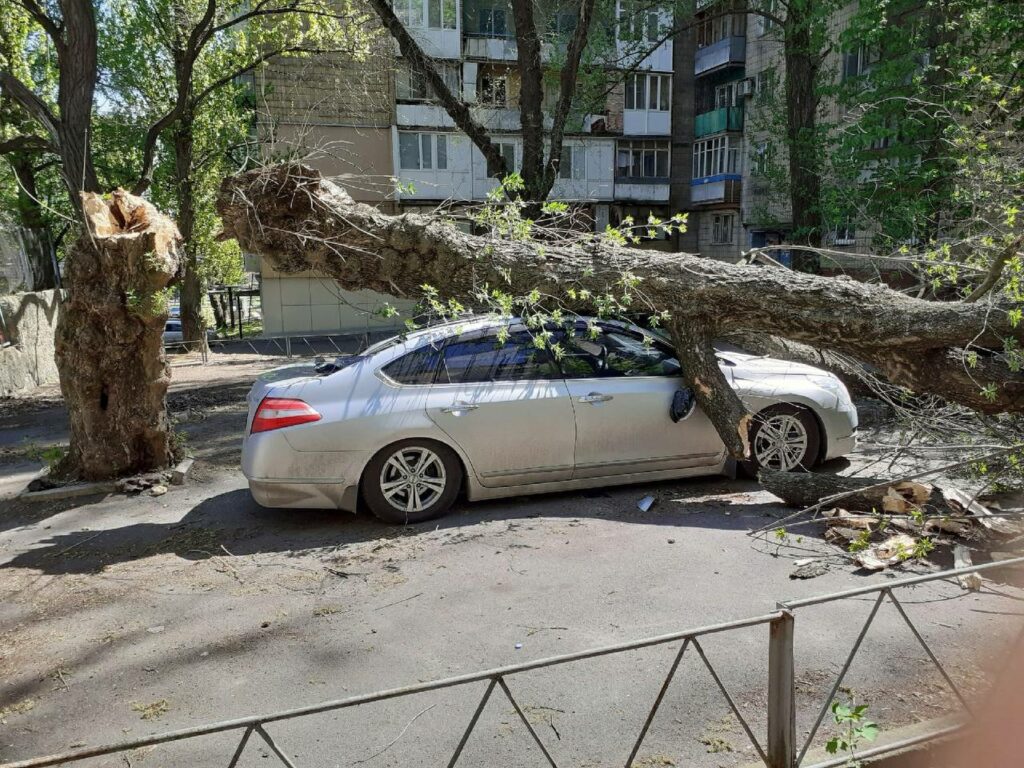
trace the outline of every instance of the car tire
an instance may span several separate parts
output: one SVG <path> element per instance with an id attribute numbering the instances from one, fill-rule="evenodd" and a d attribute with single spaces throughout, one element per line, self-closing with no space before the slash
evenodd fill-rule
<path id="1" fill-rule="evenodd" d="M 366 466 L 362 477 L 361 490 L 363 501 L 375 516 L 384 521 L 395 524 L 410 524 L 428 520 L 442 515 L 451 507 L 461 488 L 463 476 L 462 465 L 454 451 L 441 443 L 425 439 L 408 439 L 393 444 L 379 451 Z"/>
<path id="2" fill-rule="evenodd" d="M 807 407 L 790 404 L 779 404 L 767 408 L 754 415 L 749 432 L 751 459 L 739 463 L 742 471 L 750 477 L 756 477 L 759 470 L 765 468 L 780 471 L 809 470 L 817 463 L 822 437 L 816 418 Z"/>

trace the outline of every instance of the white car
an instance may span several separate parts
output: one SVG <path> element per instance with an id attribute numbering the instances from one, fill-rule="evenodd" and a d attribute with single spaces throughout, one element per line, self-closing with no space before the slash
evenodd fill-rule
<path id="1" fill-rule="evenodd" d="M 405 523 L 441 515 L 462 492 L 471 500 L 725 473 L 729 464 L 724 445 L 706 415 L 692 406 L 670 418 L 670 410 L 688 399 L 673 350 L 661 337 L 630 324 L 582 319 L 569 328 L 552 330 L 559 354 L 535 342 L 534 334 L 517 320 L 488 317 L 457 321 L 386 340 L 358 355 L 319 366 L 290 366 L 262 376 L 251 389 L 241 464 L 256 502 L 268 507 L 333 508 L 355 511 L 360 502 L 385 521 Z M 730 352 L 720 352 L 721 369 L 755 418 L 751 439 L 755 464 L 785 470 L 809 466 L 847 454 L 856 444 L 857 412 L 844 385 L 832 374 L 804 365 Z"/>

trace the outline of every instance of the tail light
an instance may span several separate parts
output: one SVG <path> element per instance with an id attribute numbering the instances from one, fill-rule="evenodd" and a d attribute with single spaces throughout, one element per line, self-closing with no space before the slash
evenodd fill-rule
<path id="1" fill-rule="evenodd" d="M 250 429 L 253 434 L 320 420 L 322 415 L 302 400 L 285 398 L 265 397 L 259 404 Z"/>

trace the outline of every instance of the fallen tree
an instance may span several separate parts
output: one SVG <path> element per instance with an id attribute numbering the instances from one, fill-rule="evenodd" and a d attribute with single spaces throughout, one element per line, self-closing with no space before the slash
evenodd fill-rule
<path id="1" fill-rule="evenodd" d="M 603 237 L 589 237 L 562 244 L 469 235 L 442 218 L 414 214 L 390 215 L 354 201 L 345 191 L 310 168 L 292 164 L 252 170 L 225 179 L 217 204 L 226 237 L 236 238 L 243 249 L 265 255 L 278 271 L 290 273 L 313 269 L 351 290 L 369 289 L 404 297 L 421 296 L 424 284 L 435 287 L 441 296 L 473 301 L 495 288 L 518 294 L 538 292 L 584 309 L 580 296 L 602 297 L 628 283 L 652 308 L 667 311 L 674 344 L 689 382 L 733 457 L 746 456 L 749 415 L 719 369 L 711 341 L 728 331 L 768 332 L 798 342 L 846 353 L 874 366 L 891 381 L 916 392 L 932 393 L 987 414 L 1024 411 L 1024 378 L 1003 352 L 1004 344 L 1024 342 L 1024 328 L 1015 326 L 1005 308 L 981 303 L 941 302 L 911 298 L 884 286 L 745 265 L 734 265 L 682 254 L 625 247 Z M 972 365 L 964 364 L 970 348 Z"/>

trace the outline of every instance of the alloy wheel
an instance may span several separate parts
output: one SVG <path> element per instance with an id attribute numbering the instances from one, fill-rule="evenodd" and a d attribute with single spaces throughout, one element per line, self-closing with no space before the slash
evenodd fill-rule
<path id="1" fill-rule="evenodd" d="M 395 509 L 404 512 L 420 512 L 432 506 L 440 498 L 448 482 L 444 463 L 438 455 L 428 448 L 419 446 L 410 446 L 398 450 L 385 461 L 380 474 L 380 490 L 387 503 Z"/>
<path id="2" fill-rule="evenodd" d="M 755 456 L 759 465 L 768 469 L 783 471 L 789 471 L 801 465 L 806 455 L 809 439 L 806 427 L 797 416 L 790 414 L 776 414 L 766 417 L 757 431 L 753 447 Z"/>

